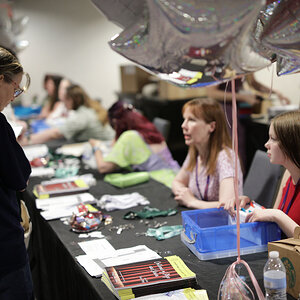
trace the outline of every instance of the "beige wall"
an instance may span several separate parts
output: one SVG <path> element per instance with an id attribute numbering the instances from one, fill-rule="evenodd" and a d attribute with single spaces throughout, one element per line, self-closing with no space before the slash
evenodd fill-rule
<path id="1" fill-rule="evenodd" d="M 17 15 L 26 15 L 30 18 L 27 26 L 22 34 L 22 38 L 27 39 L 30 43 L 28 47 L 18 54 L 27 72 L 29 72 L 32 78 L 32 85 L 27 96 L 29 101 L 35 95 L 41 97 L 45 94 L 42 84 L 44 74 L 49 72 L 61 74 L 82 85 L 92 97 L 101 98 L 107 107 L 116 100 L 115 92 L 119 90 L 120 82 L 119 65 L 123 63 L 127 63 L 127 60 L 111 50 L 107 42 L 112 36 L 121 31 L 121 29 L 107 20 L 94 6 L 91 1 L 85 0 L 24 0 L 15 2 L 14 9 Z"/>
<path id="2" fill-rule="evenodd" d="M 66 76 L 82 85 L 92 97 L 101 98 L 107 108 L 116 98 L 114 93 L 120 90 L 120 80 L 119 65 L 129 63 L 126 59 L 111 50 L 107 43 L 111 37 L 123 30 L 107 20 L 93 4 L 88 0 L 16 0 L 14 6 L 16 16 L 29 15 L 29 22 L 21 37 L 28 40 L 30 44 L 19 56 L 25 68 L 30 74 L 32 78 L 32 85 L 28 94 L 23 96 L 25 101 L 30 101 L 34 94 L 41 98 L 44 94 L 42 83 L 44 74 L 48 72 L 58 73 Z M 279 90 L 290 98 L 294 104 L 299 104 L 300 96 L 300 74 L 288 75 L 277 77 L 275 72 L 273 88 Z M 269 86 L 271 85 L 272 68 L 257 72 L 256 78 Z"/>

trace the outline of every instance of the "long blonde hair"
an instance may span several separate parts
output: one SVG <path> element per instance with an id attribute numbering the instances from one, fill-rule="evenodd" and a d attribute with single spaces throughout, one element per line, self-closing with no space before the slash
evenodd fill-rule
<path id="1" fill-rule="evenodd" d="M 107 111 L 99 102 L 92 99 L 88 96 L 88 95 L 80 86 L 76 85 L 72 85 L 67 88 L 66 92 L 66 96 L 67 98 L 71 98 L 73 102 L 73 109 L 76 110 L 81 106 L 84 105 L 84 106 L 92 108 L 96 113 L 100 122 L 104 125 L 108 122 L 108 115 Z"/>
<path id="2" fill-rule="evenodd" d="M 215 172 L 218 154 L 223 149 L 225 149 L 229 155 L 228 149 L 231 148 L 231 139 L 226 125 L 224 113 L 220 104 L 215 100 L 208 98 L 199 98 L 188 101 L 182 108 L 182 113 L 184 113 L 188 108 L 194 116 L 199 119 L 203 119 L 207 124 L 212 122 L 216 123 L 214 131 L 210 135 L 208 147 L 207 172 L 208 175 L 211 175 Z M 190 160 L 186 170 L 192 171 L 196 164 L 197 160 L 198 152 L 195 146 L 191 145 L 189 148 L 189 154 Z"/>

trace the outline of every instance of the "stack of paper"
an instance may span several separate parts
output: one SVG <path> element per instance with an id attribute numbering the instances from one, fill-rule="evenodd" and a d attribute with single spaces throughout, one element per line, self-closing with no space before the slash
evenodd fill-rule
<path id="1" fill-rule="evenodd" d="M 112 246 L 106 239 L 98 239 L 79 243 L 79 245 L 87 255 L 81 255 L 76 257 L 77 261 L 83 266 L 90 275 L 96 277 L 100 277 L 104 268 L 109 266 L 126 264 L 129 263 L 138 262 L 149 259 L 148 260 L 162 258 L 156 252 L 150 249 L 144 245 L 139 245 L 134 247 L 115 250 Z"/>
<path id="2" fill-rule="evenodd" d="M 38 198 L 36 200 L 36 207 L 43 210 L 41 214 L 45 220 L 51 220 L 60 218 L 70 216 L 74 213 L 78 213 L 77 206 L 81 203 L 96 203 L 93 195 L 89 193 L 81 193 L 78 194 L 63 196 L 48 198 L 44 199 Z"/>

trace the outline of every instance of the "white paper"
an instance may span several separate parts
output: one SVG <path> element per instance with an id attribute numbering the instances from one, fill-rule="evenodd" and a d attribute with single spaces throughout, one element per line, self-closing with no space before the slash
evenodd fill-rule
<path id="1" fill-rule="evenodd" d="M 91 237 L 92 238 L 105 238 L 105 236 L 99 231 L 92 231 L 94 232 L 87 233 L 83 233 L 78 235 L 79 238 L 87 238 Z"/>
<path id="2" fill-rule="evenodd" d="M 40 198 L 36 199 L 36 206 L 38 209 L 47 210 L 55 209 L 64 207 L 64 206 L 68 207 L 69 206 L 79 205 L 81 203 L 90 202 L 94 201 L 94 197 L 92 194 L 88 193 L 79 193 L 81 194 L 68 195 L 66 196 L 52 197 L 44 199 L 40 199 Z"/>
<path id="3" fill-rule="evenodd" d="M 104 268 L 108 266 L 120 265 L 130 263 L 138 262 L 148 260 L 161 258 L 162 257 L 155 252 L 144 245 L 140 245 L 128 248 L 120 249 L 111 251 L 111 245 L 107 240 L 103 239 L 96 243 L 96 241 L 91 241 L 78 243 L 85 252 L 89 254 L 77 256 L 76 258 L 78 261 L 86 270 L 91 276 L 97 277 L 101 276 Z M 114 257 L 104 258 L 100 258 L 98 253 L 99 253 L 101 246 L 103 250 L 104 248 L 105 255 L 109 255 Z"/>
<path id="4" fill-rule="evenodd" d="M 182 289 L 178 290 L 170 291 L 166 292 L 157 294 L 148 295 L 135 298 L 135 299 L 140 300 L 182 300 L 186 299 L 187 300 L 192 298 L 189 297 L 187 298 L 184 292 L 185 289 Z M 193 295 L 194 297 L 191 299 L 203 300 L 209 300 L 206 290 L 198 290 L 190 289 L 193 290 Z"/>
<path id="5" fill-rule="evenodd" d="M 137 262 L 148 260 L 161 258 L 161 256 L 159 255 L 154 251 L 148 248 L 147 246 L 143 245 L 139 245 L 134 247 L 121 249 L 116 250 L 116 256 L 104 259 L 101 260 L 105 267 L 111 266 L 120 265 Z"/>
<path id="6" fill-rule="evenodd" d="M 16 137 L 17 138 L 18 138 L 23 128 L 23 126 L 19 125 L 13 125 L 11 124 L 13 130 Z"/>
<path id="7" fill-rule="evenodd" d="M 57 207 L 56 209 L 52 209 L 43 211 L 40 213 L 43 218 L 48 221 L 48 220 L 52 220 L 57 219 L 64 217 L 72 216 L 73 213 L 78 213 L 78 209 L 77 206 L 63 206 L 61 207 Z"/>
<path id="8" fill-rule="evenodd" d="M 76 157 L 80 157 L 83 153 L 86 147 L 89 143 L 87 142 L 83 142 L 85 143 L 80 143 L 70 144 L 64 145 L 56 150 L 56 153 L 66 155 L 72 155 Z"/>
<path id="9" fill-rule="evenodd" d="M 51 177 L 55 175 L 55 171 L 54 168 L 36 167 L 32 167 L 32 171 L 30 175 L 32 177 L 36 177 L 47 176 Z"/>
<path id="10" fill-rule="evenodd" d="M 80 265 L 84 267 L 84 269 L 88 272 L 90 276 L 96 277 L 100 277 L 102 275 L 103 269 L 91 258 L 87 255 L 79 255 L 81 256 L 77 256 L 76 259 L 79 263 Z"/>
<path id="11" fill-rule="evenodd" d="M 116 255 L 116 251 L 114 247 L 105 239 L 96 239 L 98 240 L 94 240 L 82 242 L 78 243 L 78 244 L 82 249 L 89 257 L 93 259 L 97 259 L 97 258 L 101 260 L 105 258 L 114 256 Z"/>
<path id="12" fill-rule="evenodd" d="M 45 144 L 37 144 L 39 145 L 35 145 L 23 146 L 23 148 L 24 152 L 28 160 L 31 161 L 36 158 L 42 157 L 46 156 L 49 152 L 49 149 L 47 145 Z"/>

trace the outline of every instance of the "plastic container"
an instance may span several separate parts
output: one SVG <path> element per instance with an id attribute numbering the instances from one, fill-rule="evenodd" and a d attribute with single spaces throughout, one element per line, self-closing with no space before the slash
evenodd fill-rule
<path id="1" fill-rule="evenodd" d="M 286 270 L 283 263 L 279 257 L 279 251 L 270 251 L 269 254 L 269 258 L 264 268 L 264 285 L 266 293 L 266 300 L 286 300 Z"/>
<path id="2" fill-rule="evenodd" d="M 214 208 L 213 209 L 195 210 L 182 212 L 182 221 L 184 229 L 181 235 L 181 240 L 200 260 L 204 260 L 235 256 L 237 255 L 237 230 L 236 225 L 229 225 L 228 213 L 222 208 L 218 209 Z M 268 242 L 281 239 L 281 231 L 277 224 L 269 222 L 254 222 L 252 223 L 245 223 L 240 225 L 240 246 L 241 254 L 247 254 L 267 251 L 267 246 Z"/>

